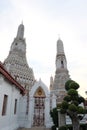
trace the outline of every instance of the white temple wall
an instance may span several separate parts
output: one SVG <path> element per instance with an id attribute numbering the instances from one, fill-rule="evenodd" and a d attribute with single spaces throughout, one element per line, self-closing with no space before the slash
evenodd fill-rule
<path id="1" fill-rule="evenodd" d="M 0 130 L 14 130 L 19 127 L 18 122 L 18 107 L 19 103 L 20 91 L 12 84 L 11 84 L 5 80 L 1 77 L 0 78 Z M 7 101 L 6 114 L 4 115 L 2 115 L 3 104 L 4 96 L 5 95 L 7 95 L 8 96 Z M 16 114 L 14 114 L 15 98 L 17 101 Z"/>
<path id="2" fill-rule="evenodd" d="M 45 102 L 45 124 L 46 128 L 51 128 L 51 123 L 50 110 L 50 97 L 46 97 Z"/>
<path id="3" fill-rule="evenodd" d="M 18 118 L 18 122 L 20 127 L 24 127 L 26 123 L 27 117 L 26 111 L 27 107 L 27 96 L 26 95 L 24 96 L 21 95 L 20 99 L 19 100 L 19 109 Z"/>
<path id="4" fill-rule="evenodd" d="M 25 128 L 31 128 L 33 124 L 33 120 L 34 108 L 34 99 L 31 95 L 29 103 L 29 109 L 28 120 L 26 122 Z"/>

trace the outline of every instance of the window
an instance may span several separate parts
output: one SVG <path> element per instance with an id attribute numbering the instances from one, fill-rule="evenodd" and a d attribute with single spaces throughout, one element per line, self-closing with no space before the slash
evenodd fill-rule
<path id="1" fill-rule="evenodd" d="M 4 95 L 3 104 L 2 111 L 2 115 L 6 115 L 7 107 L 8 95 Z"/>
<path id="2" fill-rule="evenodd" d="M 61 67 L 64 68 L 64 64 L 62 60 L 61 63 Z"/>
<path id="3" fill-rule="evenodd" d="M 14 114 L 16 114 L 17 110 L 17 99 L 15 99 L 14 110 Z"/>
<path id="4" fill-rule="evenodd" d="M 18 45 L 18 43 L 15 43 L 15 45 Z"/>

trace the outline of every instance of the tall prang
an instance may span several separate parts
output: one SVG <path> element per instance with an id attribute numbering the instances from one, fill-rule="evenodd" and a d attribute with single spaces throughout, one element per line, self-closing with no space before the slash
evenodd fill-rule
<path id="1" fill-rule="evenodd" d="M 56 70 L 54 80 L 52 85 L 51 83 L 52 88 L 51 86 L 51 93 L 55 93 L 55 94 L 57 97 L 57 103 L 58 103 L 62 102 L 63 98 L 64 97 L 66 93 L 65 88 L 65 82 L 70 79 L 67 67 L 67 62 L 66 57 L 64 51 L 63 43 L 61 39 L 58 39 L 57 43 L 57 47 L 56 62 Z"/>
<path id="2" fill-rule="evenodd" d="M 26 57 L 26 43 L 24 37 L 24 25 L 22 24 L 20 24 L 18 28 L 16 39 L 15 37 L 14 40 L 11 46 L 10 51 L 8 56 L 4 62 L 4 65 L 5 67 L 12 76 L 24 87 L 28 89 L 32 89 L 31 88 L 34 84 L 35 80 L 34 76 L 33 71 L 28 65 Z"/>

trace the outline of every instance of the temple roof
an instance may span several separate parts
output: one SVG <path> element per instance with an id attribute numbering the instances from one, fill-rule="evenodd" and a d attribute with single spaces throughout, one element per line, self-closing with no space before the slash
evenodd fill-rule
<path id="1" fill-rule="evenodd" d="M 13 84 L 19 89 L 21 94 L 24 95 L 26 93 L 26 89 L 19 84 L 9 73 L 8 71 L 7 73 L 7 71 L 4 67 L 2 63 L 0 61 L 0 72 L 7 80 Z"/>

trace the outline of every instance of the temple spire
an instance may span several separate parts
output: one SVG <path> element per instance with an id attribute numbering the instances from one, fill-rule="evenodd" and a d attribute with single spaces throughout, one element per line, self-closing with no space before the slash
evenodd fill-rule
<path id="1" fill-rule="evenodd" d="M 56 70 L 60 70 L 62 68 L 63 69 L 67 69 L 67 64 L 66 57 L 64 51 L 63 43 L 61 39 L 58 39 L 57 44 L 57 49 L 56 62 Z"/>
<path id="2" fill-rule="evenodd" d="M 51 75 L 50 80 L 50 90 L 54 89 L 53 88 L 53 77 Z"/>
<path id="3" fill-rule="evenodd" d="M 24 27 L 23 22 L 19 25 L 17 33 L 17 39 L 23 39 L 24 35 Z"/>
<path id="4" fill-rule="evenodd" d="M 57 42 L 57 54 L 64 54 L 64 49 L 62 40 L 59 38 Z"/>

